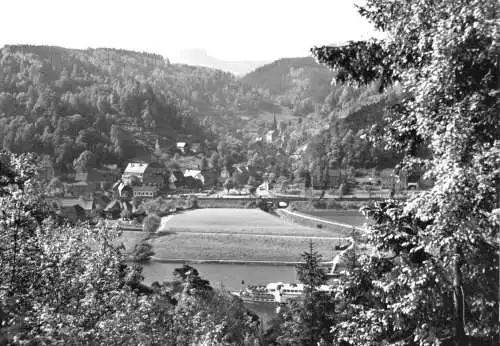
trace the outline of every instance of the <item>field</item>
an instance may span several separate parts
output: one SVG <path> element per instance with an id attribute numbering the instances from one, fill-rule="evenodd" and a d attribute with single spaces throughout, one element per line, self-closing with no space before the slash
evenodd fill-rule
<path id="1" fill-rule="evenodd" d="M 359 211 L 355 210 L 336 210 L 332 209 L 326 210 L 314 209 L 316 210 L 307 210 L 302 213 L 307 214 L 314 216 L 336 222 L 356 226 L 361 226 L 365 223 L 369 222 Z"/>
<path id="2" fill-rule="evenodd" d="M 300 254 L 308 249 L 308 238 L 282 237 L 277 236 L 269 237 L 257 237 L 253 235 L 240 234 L 186 233 L 178 233 L 159 237 L 151 241 L 155 251 L 155 257 L 163 259 L 184 259 L 207 260 L 230 260 L 253 261 L 280 261 L 289 262 L 300 261 Z M 338 241 L 329 239 L 313 239 L 316 250 L 323 255 L 325 261 L 333 259 L 334 246 Z"/>
<path id="3" fill-rule="evenodd" d="M 211 260 L 244 261 L 293 262 L 300 261 L 300 254 L 308 249 L 309 239 L 313 240 L 316 250 L 323 255 L 323 261 L 332 260 L 335 251 L 334 246 L 339 243 L 338 236 L 335 232 L 301 226 L 286 222 L 277 217 L 256 209 L 199 209 L 170 216 L 163 219 L 159 235 L 153 237 L 147 241 L 153 245 L 156 258 L 164 260 Z M 141 232 L 124 232 L 121 239 L 128 250 L 146 236 Z"/>
<path id="4" fill-rule="evenodd" d="M 240 209 L 218 208 L 216 209 L 198 209 L 166 217 L 162 221 L 161 231 L 168 231 L 178 233 L 183 232 L 216 233 L 247 234 L 261 235 L 263 234 L 285 236 L 310 236 L 337 237 L 342 235 L 330 231 L 306 227 L 284 221 L 277 217 L 269 214 L 257 209 Z"/>

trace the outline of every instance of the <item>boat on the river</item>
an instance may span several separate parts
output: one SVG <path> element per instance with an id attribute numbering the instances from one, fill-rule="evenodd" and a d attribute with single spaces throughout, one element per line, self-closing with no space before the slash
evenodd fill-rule
<path id="1" fill-rule="evenodd" d="M 270 283 L 266 285 L 250 285 L 245 289 L 238 292 L 233 292 L 233 295 L 237 296 L 245 302 L 266 303 L 283 303 L 291 299 L 299 297 L 304 294 L 304 285 L 291 283 L 275 282 L 277 283 Z M 329 285 L 322 285 L 316 288 L 318 291 L 327 292 L 333 292 L 333 286 Z"/>

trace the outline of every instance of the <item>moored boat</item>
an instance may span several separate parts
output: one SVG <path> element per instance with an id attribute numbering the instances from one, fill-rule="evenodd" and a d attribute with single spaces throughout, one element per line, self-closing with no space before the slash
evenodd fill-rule
<path id="1" fill-rule="evenodd" d="M 283 303 L 290 299 L 300 297 L 304 292 L 304 284 L 294 284 L 279 282 L 275 283 L 270 283 L 266 285 L 257 285 L 249 286 L 245 289 L 238 292 L 233 292 L 233 295 L 240 297 L 243 301 L 248 302 L 280 303 Z M 327 292 L 333 292 L 333 286 L 329 285 L 322 285 L 316 288 L 318 291 Z"/>

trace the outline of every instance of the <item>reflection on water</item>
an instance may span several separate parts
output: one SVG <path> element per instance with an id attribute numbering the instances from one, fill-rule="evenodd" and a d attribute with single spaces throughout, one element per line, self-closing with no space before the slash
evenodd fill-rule
<path id="1" fill-rule="evenodd" d="M 210 281 L 212 287 L 226 289 L 230 291 L 239 291 L 242 287 L 242 281 L 244 282 L 244 286 L 248 285 L 263 284 L 280 281 L 289 283 L 293 283 L 297 282 L 296 272 L 294 266 L 282 266 L 242 264 L 188 263 L 199 271 L 200 276 Z M 167 263 L 153 262 L 143 266 L 144 283 L 149 285 L 153 282 L 172 281 L 174 268 L 182 267 L 182 263 Z M 265 328 L 269 322 L 275 315 L 276 305 L 263 303 L 251 303 L 246 306 L 259 315 Z"/>

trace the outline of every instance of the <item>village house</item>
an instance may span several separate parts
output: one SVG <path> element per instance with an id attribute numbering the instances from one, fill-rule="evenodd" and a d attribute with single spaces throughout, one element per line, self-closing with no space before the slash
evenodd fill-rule
<path id="1" fill-rule="evenodd" d="M 378 181 L 379 182 L 382 189 L 393 189 L 397 190 L 401 189 L 400 182 L 396 174 L 394 174 L 394 170 L 390 168 L 388 169 L 384 169 L 379 172 Z"/>
<path id="2" fill-rule="evenodd" d="M 147 163 L 133 162 L 128 164 L 125 170 L 122 175 L 122 181 L 126 184 L 131 184 L 134 176 L 143 185 L 150 185 L 157 186 L 161 188 L 165 185 L 165 179 L 164 174 L 166 174 L 166 169 L 161 165 L 157 163 Z"/>
<path id="3" fill-rule="evenodd" d="M 195 179 L 200 180 L 203 185 L 205 185 L 205 178 L 202 173 L 201 170 L 196 170 L 188 169 L 184 171 L 184 178 L 191 177 Z"/>
<path id="4" fill-rule="evenodd" d="M 186 154 L 188 152 L 189 148 L 188 144 L 185 142 L 178 142 L 176 143 L 176 147 L 182 154 Z"/>
<path id="5" fill-rule="evenodd" d="M 154 198 L 158 195 L 159 191 L 159 190 L 158 186 L 150 185 L 144 185 L 142 186 L 135 186 L 132 188 L 134 197 L 149 198 Z"/>
<path id="6" fill-rule="evenodd" d="M 200 143 L 194 142 L 196 143 L 192 143 L 190 147 L 190 151 L 195 154 L 199 153 L 200 152 L 201 144 L 202 143 Z"/>
<path id="7" fill-rule="evenodd" d="M 271 130 L 267 131 L 265 138 L 266 138 L 266 143 L 272 143 L 279 139 L 280 135 L 279 130 L 275 129 L 273 130 Z"/>
<path id="8" fill-rule="evenodd" d="M 58 210 L 58 214 L 63 217 L 68 219 L 73 222 L 84 220 L 89 217 L 93 216 L 94 207 L 94 203 L 93 199 L 89 200 L 86 200 L 82 198 L 59 198 L 53 200 L 53 204 L 56 208 Z"/>
<path id="9" fill-rule="evenodd" d="M 326 182 L 326 188 L 337 188 L 341 184 L 343 179 L 345 175 L 341 169 L 328 169 L 326 173 L 322 175 L 320 169 L 314 171 L 311 175 L 311 182 L 312 186 L 316 189 L 323 189 Z"/>

